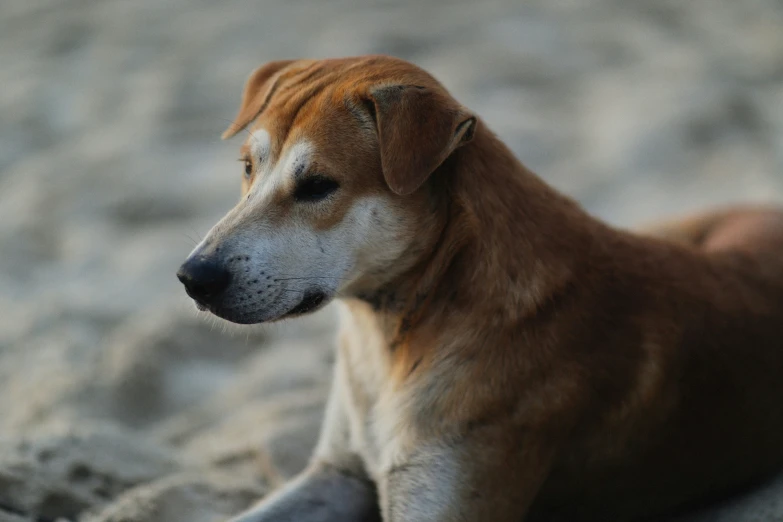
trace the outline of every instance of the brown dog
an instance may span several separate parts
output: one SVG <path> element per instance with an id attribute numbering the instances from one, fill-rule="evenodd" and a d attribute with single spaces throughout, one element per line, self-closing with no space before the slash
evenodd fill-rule
<path id="1" fill-rule="evenodd" d="M 241 200 L 192 253 L 178 274 L 199 307 L 235 323 L 257 323 L 304 314 L 339 296 L 343 313 L 335 380 L 321 437 L 310 466 L 299 478 L 238 518 L 236 522 L 440 521 L 627 520 L 663 513 L 760 477 L 783 465 L 783 213 L 769 209 L 742 209 L 700 217 L 662 230 L 672 241 L 622 232 L 597 221 L 522 166 L 492 132 L 424 71 L 399 59 L 376 56 L 322 61 L 302 60 L 269 63 L 254 72 L 246 85 L 238 117 L 224 138 L 254 124 L 242 149 L 245 173 Z"/>

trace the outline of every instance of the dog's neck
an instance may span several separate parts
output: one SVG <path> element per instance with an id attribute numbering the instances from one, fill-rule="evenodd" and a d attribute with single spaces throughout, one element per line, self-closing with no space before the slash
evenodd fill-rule
<path id="1" fill-rule="evenodd" d="M 433 176 L 433 197 L 441 198 L 438 204 L 442 226 L 435 245 L 413 268 L 378 291 L 362 297 L 389 327 L 387 334 L 392 345 L 432 314 L 470 318 L 472 309 L 488 310 L 495 321 L 492 329 L 514 324 L 535 313 L 568 287 L 578 269 L 581 257 L 589 251 L 595 227 L 600 225 L 571 200 L 560 194 L 523 166 L 506 146 L 481 123 L 473 141 L 457 150 Z"/>

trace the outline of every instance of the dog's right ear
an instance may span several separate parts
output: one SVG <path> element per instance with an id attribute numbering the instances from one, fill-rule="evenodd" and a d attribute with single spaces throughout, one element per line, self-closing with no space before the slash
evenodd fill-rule
<path id="1" fill-rule="evenodd" d="M 410 85 L 389 85 L 373 88 L 366 106 L 376 123 L 380 150 L 382 171 L 389 188 L 398 195 L 407 195 L 416 191 L 437 168 L 459 147 L 471 141 L 478 120 L 446 93 L 422 86 Z"/>
<path id="2" fill-rule="evenodd" d="M 235 119 L 222 135 L 224 140 L 232 137 L 256 119 L 267 103 L 274 89 L 275 83 L 279 78 L 278 73 L 296 60 L 283 60 L 270 62 L 258 68 L 251 74 L 246 82 L 239 111 Z"/>

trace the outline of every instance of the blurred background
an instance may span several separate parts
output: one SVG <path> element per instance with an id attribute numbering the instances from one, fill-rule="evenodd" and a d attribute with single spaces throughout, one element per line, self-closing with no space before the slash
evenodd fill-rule
<path id="1" fill-rule="evenodd" d="M 404 1 L 292 0 L 1 0 L 0 5 L 0 522 L 71 520 L 120 521 L 213 522 L 239 510 L 303 466 L 316 437 L 329 381 L 334 314 L 331 307 L 309 318 L 267 327 L 239 328 L 198 316 L 175 278 L 175 270 L 201 236 L 238 199 L 241 169 L 235 161 L 239 142 L 221 142 L 219 136 L 235 115 L 244 81 L 252 69 L 272 59 L 387 53 L 410 60 L 433 72 L 460 101 L 484 118 L 531 169 L 611 223 L 631 227 L 668 215 L 735 201 L 783 201 L 783 3 L 779 0 L 561 0 Z M 783 487 L 773 485 L 690 521 L 783 521 Z"/>

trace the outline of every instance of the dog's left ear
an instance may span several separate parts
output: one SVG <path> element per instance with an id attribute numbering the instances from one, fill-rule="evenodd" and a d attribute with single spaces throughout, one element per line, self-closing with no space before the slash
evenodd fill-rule
<path id="1" fill-rule="evenodd" d="M 279 73 L 296 60 L 282 60 L 267 63 L 253 71 L 246 81 L 239 110 L 235 119 L 221 136 L 224 140 L 232 137 L 243 129 L 257 117 L 270 97 L 274 88 L 273 78 L 276 78 Z"/>
<path id="2" fill-rule="evenodd" d="M 471 140 L 475 129 L 476 119 L 448 95 L 425 87 L 409 85 L 395 85 L 375 88 L 369 93 L 371 102 L 368 106 L 376 120 L 383 174 L 390 189 L 398 195 L 407 195 L 415 192 L 455 149 Z"/>

